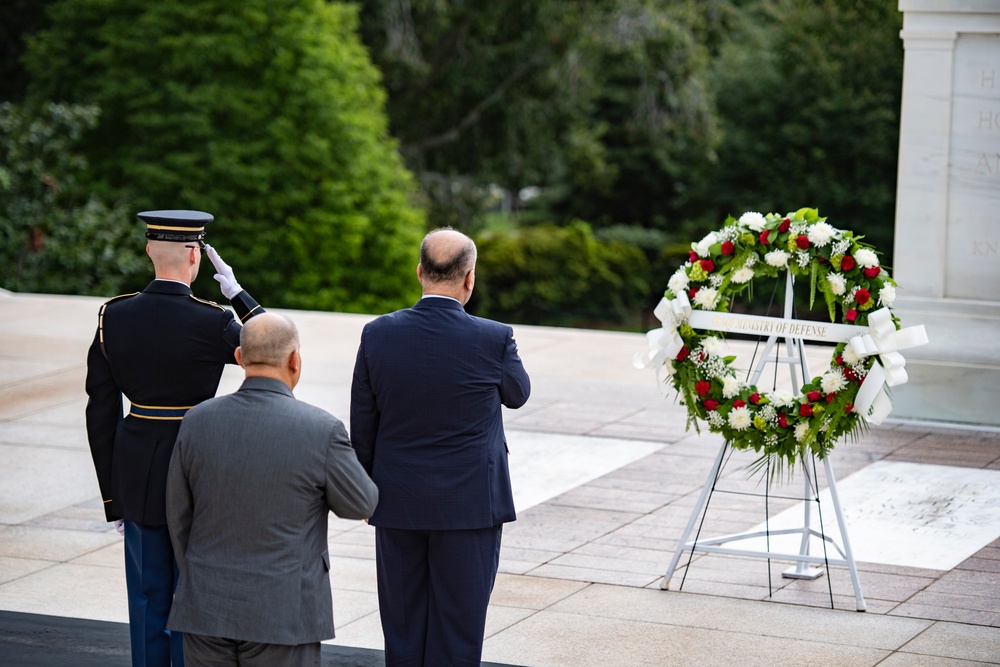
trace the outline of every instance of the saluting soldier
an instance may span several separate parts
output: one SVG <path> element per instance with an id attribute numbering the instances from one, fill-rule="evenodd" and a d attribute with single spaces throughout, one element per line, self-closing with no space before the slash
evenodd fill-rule
<path id="1" fill-rule="evenodd" d="M 216 395 L 225 364 L 236 363 L 234 353 L 239 344 L 241 322 L 264 311 L 237 282 L 230 267 L 204 242 L 205 228 L 214 216 L 200 211 L 169 210 L 138 213 L 138 217 L 147 224 L 147 252 L 155 269 L 155 279 L 141 292 L 115 297 L 101 305 L 96 335 L 89 351 L 86 389 L 89 399 L 86 410 L 88 436 L 107 518 L 124 537 L 132 661 L 133 667 L 183 666 L 181 635 L 165 629 L 175 585 L 176 566 L 166 523 L 165 492 L 168 467 L 180 424 L 186 410 Z M 199 272 L 202 252 L 206 250 L 217 272 L 215 277 L 239 318 L 237 322 L 231 310 L 193 296 L 190 285 Z M 128 414 L 123 416 L 122 395 L 131 403 Z"/>

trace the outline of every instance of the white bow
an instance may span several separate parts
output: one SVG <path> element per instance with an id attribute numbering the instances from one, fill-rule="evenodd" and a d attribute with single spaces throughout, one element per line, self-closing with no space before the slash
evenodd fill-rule
<path id="1" fill-rule="evenodd" d="M 647 332 L 646 336 L 649 349 L 644 353 L 636 353 L 633 359 L 633 365 L 639 369 L 650 368 L 654 367 L 658 369 L 669 359 L 674 359 L 684 346 L 683 340 L 677 331 L 678 325 L 687 321 L 691 312 L 691 306 L 686 293 L 682 292 L 675 299 L 669 300 L 663 297 L 652 313 L 663 323 L 662 327 Z"/>
<path id="2" fill-rule="evenodd" d="M 855 400 L 855 410 L 864 416 L 870 423 L 881 424 L 891 411 L 892 405 L 883 385 L 894 387 L 906 383 L 908 378 L 905 368 L 905 360 L 899 351 L 929 343 L 923 324 L 896 331 L 889 308 L 883 308 L 868 315 L 869 333 L 851 338 L 849 344 L 858 357 L 879 356 L 878 363 L 873 364 L 862 385 Z"/>

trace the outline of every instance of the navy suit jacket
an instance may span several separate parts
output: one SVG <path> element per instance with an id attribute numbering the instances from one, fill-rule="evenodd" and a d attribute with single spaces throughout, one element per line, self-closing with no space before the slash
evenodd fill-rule
<path id="1" fill-rule="evenodd" d="M 484 528 L 515 520 L 501 407 L 518 408 L 527 401 L 531 385 L 517 352 L 511 326 L 468 315 L 457 300 L 430 297 L 421 299 L 414 307 L 387 314 L 368 323 L 363 330 L 353 378 L 351 406 L 351 441 L 361 463 L 379 488 L 380 501 L 369 522 L 378 527 L 415 530 L 455 530 Z"/>

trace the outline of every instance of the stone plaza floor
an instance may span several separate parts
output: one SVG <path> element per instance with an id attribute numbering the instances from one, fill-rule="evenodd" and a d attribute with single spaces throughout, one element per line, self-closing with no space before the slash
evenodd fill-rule
<path id="1" fill-rule="evenodd" d="M 645 349 L 644 335 L 517 325 L 514 334 L 532 382 L 532 397 L 523 409 L 505 412 L 518 520 L 504 527 L 502 560 L 488 618 L 484 660 L 532 667 L 686 665 L 964 666 L 1000 663 L 1000 431 L 898 421 L 872 428 L 855 442 L 840 443 L 831 458 L 868 611 L 859 614 L 848 568 L 838 565 L 816 580 L 782 578 L 789 562 L 715 554 L 684 555 L 667 592 L 659 587 L 722 443 L 711 433 L 686 432 L 684 408 L 658 390 L 653 373 L 632 368 L 632 355 Z M 0 610 L 120 622 L 126 622 L 122 540 L 104 520 L 84 427 L 86 352 L 95 330 L 99 298 L 0 293 Z M 382 647 L 376 592 L 373 529 L 364 523 L 333 518 L 329 532 L 336 638 L 328 643 L 375 649 Z M 360 331 L 369 316 L 284 310 L 300 328 L 304 369 L 296 396 L 347 421 L 351 377 Z M 737 533 L 768 523 L 772 528 L 801 519 L 802 476 L 767 490 L 744 469 L 754 457 L 738 453 L 728 459 L 702 525 L 702 538 Z M 227 369 L 219 393 L 235 391 L 243 376 L 237 367 Z M 826 535 L 836 535 L 829 502 L 821 502 Z M 826 361 L 822 349 L 810 351 L 814 369 Z"/>

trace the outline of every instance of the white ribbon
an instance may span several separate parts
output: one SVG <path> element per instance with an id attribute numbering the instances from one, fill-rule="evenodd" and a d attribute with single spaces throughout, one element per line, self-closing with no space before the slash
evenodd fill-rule
<path id="1" fill-rule="evenodd" d="M 868 315 L 869 333 L 850 339 L 849 344 L 857 356 L 861 358 L 878 354 L 879 358 L 867 374 L 855 400 L 855 410 L 872 423 L 880 425 L 892 410 L 891 402 L 883 386 L 895 387 L 906 383 L 908 378 L 905 368 L 905 360 L 898 350 L 906 349 L 929 343 L 923 325 L 896 330 L 889 308 L 883 308 Z"/>
<path id="2" fill-rule="evenodd" d="M 654 368 L 659 369 L 666 360 L 675 358 L 684 346 L 683 340 L 677 331 L 677 326 L 687 320 L 691 312 L 691 307 L 686 293 L 681 292 L 676 299 L 670 300 L 662 298 L 652 313 L 660 320 L 663 326 L 646 333 L 648 349 L 645 353 L 636 353 L 633 359 L 633 364 L 637 369 Z"/>

